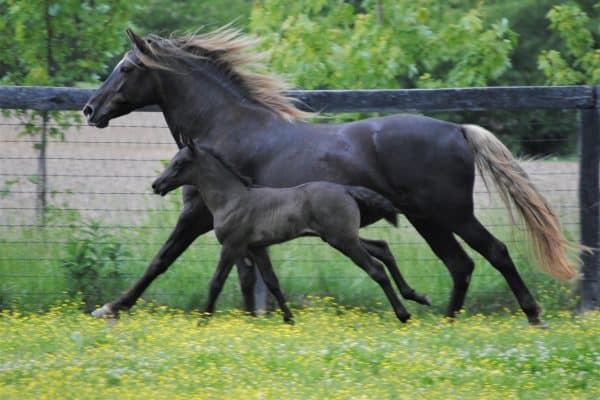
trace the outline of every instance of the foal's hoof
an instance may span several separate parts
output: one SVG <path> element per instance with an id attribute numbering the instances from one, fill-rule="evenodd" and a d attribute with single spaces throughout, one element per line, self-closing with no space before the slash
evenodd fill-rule
<path id="1" fill-rule="evenodd" d="M 101 307 L 93 311 L 91 314 L 94 318 L 113 318 L 113 319 L 118 317 L 118 313 L 112 310 L 112 308 L 110 304 L 106 304 Z"/>
<path id="2" fill-rule="evenodd" d="M 288 316 L 284 316 L 283 319 L 284 323 L 291 325 L 294 325 L 295 323 L 295 322 L 292 315 Z"/>

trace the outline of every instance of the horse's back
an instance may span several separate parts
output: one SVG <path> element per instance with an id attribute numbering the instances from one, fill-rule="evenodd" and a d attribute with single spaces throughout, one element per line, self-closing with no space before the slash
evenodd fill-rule
<path id="1" fill-rule="evenodd" d="M 383 194 L 391 200 L 397 208 L 405 212 L 429 214 L 435 212 L 446 214 L 459 210 L 463 211 L 472 208 L 472 190 L 474 178 L 473 152 L 466 141 L 460 125 L 419 115 L 395 115 L 373 118 L 341 124 L 321 124 L 297 123 L 279 131 L 290 138 L 286 147 L 270 153 L 270 162 L 258 166 L 256 177 L 261 184 L 284 187 L 309 181 L 326 180 L 348 185 L 364 186 Z"/>
<path id="2" fill-rule="evenodd" d="M 474 158 L 472 150 L 466 141 L 460 125 L 427 117 L 408 115 L 400 115 L 383 118 L 378 122 L 380 129 L 373 133 L 372 137 L 377 157 L 377 163 L 387 180 L 396 192 L 403 193 L 420 213 L 431 214 L 445 214 L 468 211 L 472 208 L 472 192 L 474 180 Z"/>

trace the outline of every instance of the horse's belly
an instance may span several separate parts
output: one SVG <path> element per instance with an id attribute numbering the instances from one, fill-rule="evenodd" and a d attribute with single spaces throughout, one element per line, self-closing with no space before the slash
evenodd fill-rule
<path id="1" fill-rule="evenodd" d="M 273 187 L 288 187 L 297 186 L 308 182 L 323 181 L 334 182 L 339 184 L 368 187 L 384 194 L 389 192 L 391 188 L 387 186 L 385 179 L 378 171 L 373 158 L 364 154 L 348 149 L 342 151 L 321 149 L 310 154 L 298 155 L 287 157 L 283 154 L 272 162 L 264 166 L 257 171 L 255 178 L 258 184 Z"/>

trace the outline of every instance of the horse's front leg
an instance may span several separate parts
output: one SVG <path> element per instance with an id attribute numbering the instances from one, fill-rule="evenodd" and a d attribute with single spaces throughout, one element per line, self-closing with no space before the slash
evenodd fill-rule
<path id="1" fill-rule="evenodd" d="M 220 257 L 215 274 L 212 277 L 209 289 L 209 296 L 205 310 L 206 313 L 213 314 L 215 310 L 216 301 L 231 270 L 236 259 L 240 258 L 245 253 L 238 249 L 223 245 L 221 249 Z"/>
<path id="2" fill-rule="evenodd" d="M 212 215 L 201 199 L 197 190 L 190 186 L 183 186 L 184 209 L 169 237 L 158 253 L 152 260 L 144 273 L 135 284 L 114 301 L 106 304 L 92 313 L 93 317 L 116 316 L 120 310 L 127 310 L 133 306 L 137 300 L 156 277 L 166 271 L 169 267 L 197 237 L 213 229 L 213 219 Z"/>

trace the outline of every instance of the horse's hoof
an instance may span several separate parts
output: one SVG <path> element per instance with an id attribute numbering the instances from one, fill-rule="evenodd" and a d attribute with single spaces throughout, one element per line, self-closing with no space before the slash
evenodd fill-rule
<path id="1" fill-rule="evenodd" d="M 546 322 L 538 319 L 538 320 L 533 321 L 529 321 L 531 327 L 541 329 L 545 329 L 549 328 L 549 324 Z"/>
<path id="2" fill-rule="evenodd" d="M 428 306 L 431 306 L 432 304 L 430 298 L 426 295 L 421 295 L 417 300 L 418 303 Z"/>
<path id="3" fill-rule="evenodd" d="M 106 304 L 101 307 L 93 311 L 91 314 L 94 318 L 117 318 L 117 314 L 113 311 L 109 304 Z"/>
<path id="4" fill-rule="evenodd" d="M 411 318 L 411 314 L 409 313 L 408 313 L 404 315 L 399 315 L 398 318 L 402 323 L 407 323 L 410 318 Z"/>
<path id="5" fill-rule="evenodd" d="M 290 325 L 294 325 L 295 323 L 293 319 L 293 316 L 288 316 L 290 317 L 285 317 L 283 318 L 284 322 L 285 323 Z"/>

